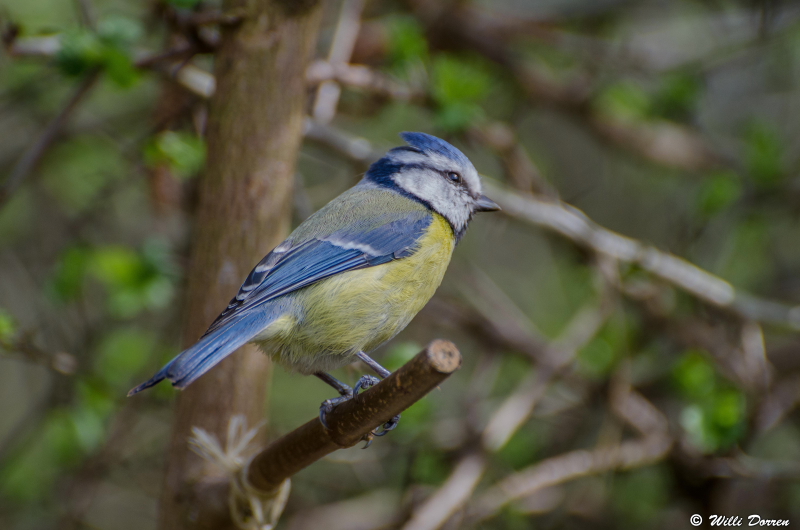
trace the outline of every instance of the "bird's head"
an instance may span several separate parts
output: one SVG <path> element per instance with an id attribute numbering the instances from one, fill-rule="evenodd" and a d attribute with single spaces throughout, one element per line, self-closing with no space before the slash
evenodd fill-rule
<path id="1" fill-rule="evenodd" d="M 386 155 L 371 166 L 365 176 L 365 180 L 374 184 L 396 190 L 406 196 L 422 203 L 445 218 L 453 228 L 458 239 L 463 235 L 475 212 L 500 210 L 499 206 L 483 194 L 480 177 L 470 160 L 459 150 L 447 142 L 434 136 L 419 132 L 405 132 L 400 135 L 409 145 L 391 149 Z"/>

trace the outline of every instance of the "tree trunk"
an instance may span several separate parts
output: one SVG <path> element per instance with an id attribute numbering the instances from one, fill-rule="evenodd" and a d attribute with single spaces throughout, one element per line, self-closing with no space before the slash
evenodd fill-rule
<path id="1" fill-rule="evenodd" d="M 320 12 L 316 1 L 229 0 L 223 9 L 244 15 L 241 24 L 223 29 L 222 41 L 216 57 L 217 88 L 211 102 L 208 129 L 208 165 L 199 187 L 199 204 L 194 227 L 193 250 L 188 275 L 186 321 L 183 343 L 188 346 L 196 341 L 233 296 L 252 267 L 285 236 L 289 225 L 293 174 L 302 136 L 305 95 L 305 69 L 315 44 Z M 193 426 L 201 427 L 224 441 L 230 417 L 243 414 L 251 427 L 265 418 L 266 387 L 270 371 L 268 359 L 248 345 L 232 355 L 186 389 L 178 397 L 161 506 L 160 529 L 232 528 L 219 472 L 190 451 L 187 441 Z"/>

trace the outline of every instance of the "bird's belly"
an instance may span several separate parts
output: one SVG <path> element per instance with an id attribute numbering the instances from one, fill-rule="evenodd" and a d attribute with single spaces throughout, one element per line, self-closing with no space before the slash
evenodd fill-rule
<path id="1" fill-rule="evenodd" d="M 293 326 L 260 341 L 262 348 L 278 362 L 291 369 L 305 373 L 328 370 L 351 363 L 354 355 L 361 350 L 369 352 L 393 337 L 402 330 L 430 299 L 440 284 L 450 260 L 454 244 L 452 233 L 447 222 L 437 216 L 414 254 L 405 258 L 373 267 L 338 274 L 295 293 L 297 305 L 303 309 Z"/>

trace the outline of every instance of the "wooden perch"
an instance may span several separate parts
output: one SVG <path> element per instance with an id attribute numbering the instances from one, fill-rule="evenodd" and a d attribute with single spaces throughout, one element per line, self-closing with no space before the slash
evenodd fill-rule
<path id="1" fill-rule="evenodd" d="M 461 365 L 461 356 L 454 344 L 443 340 L 435 340 L 411 360 L 378 384 L 352 399 L 337 406 L 327 417 L 328 429 L 324 428 L 317 417 L 275 441 L 254 457 L 244 472 L 250 487 L 266 492 L 275 490 L 288 478 L 333 451 L 355 445 L 372 431 L 409 407 L 439 385 Z"/>

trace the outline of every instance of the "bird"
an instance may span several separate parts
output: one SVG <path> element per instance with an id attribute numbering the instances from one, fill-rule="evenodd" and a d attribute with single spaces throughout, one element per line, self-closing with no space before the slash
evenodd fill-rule
<path id="1" fill-rule="evenodd" d="M 360 359 L 382 379 L 391 373 L 371 358 L 368 354 L 402 331 L 431 298 L 440 285 L 455 248 L 476 213 L 500 210 L 498 205 L 483 194 L 480 176 L 468 158 L 458 149 L 443 139 L 421 132 L 405 132 L 400 135 L 407 144 L 392 149 L 371 165 L 359 182 L 305 220 L 254 267 L 233 299 L 196 343 L 180 353 L 150 379 L 129 391 L 129 397 L 166 379 L 178 388 L 185 388 L 245 343 L 254 343 L 275 362 L 294 372 L 318 377 L 339 392 L 338 397 L 324 401 L 320 407 L 320 419 L 327 428 L 326 416 L 334 407 L 380 381 L 372 375 L 361 376 L 354 389 L 327 373 Z M 398 415 L 372 434 L 380 436 L 396 427 Z"/>

